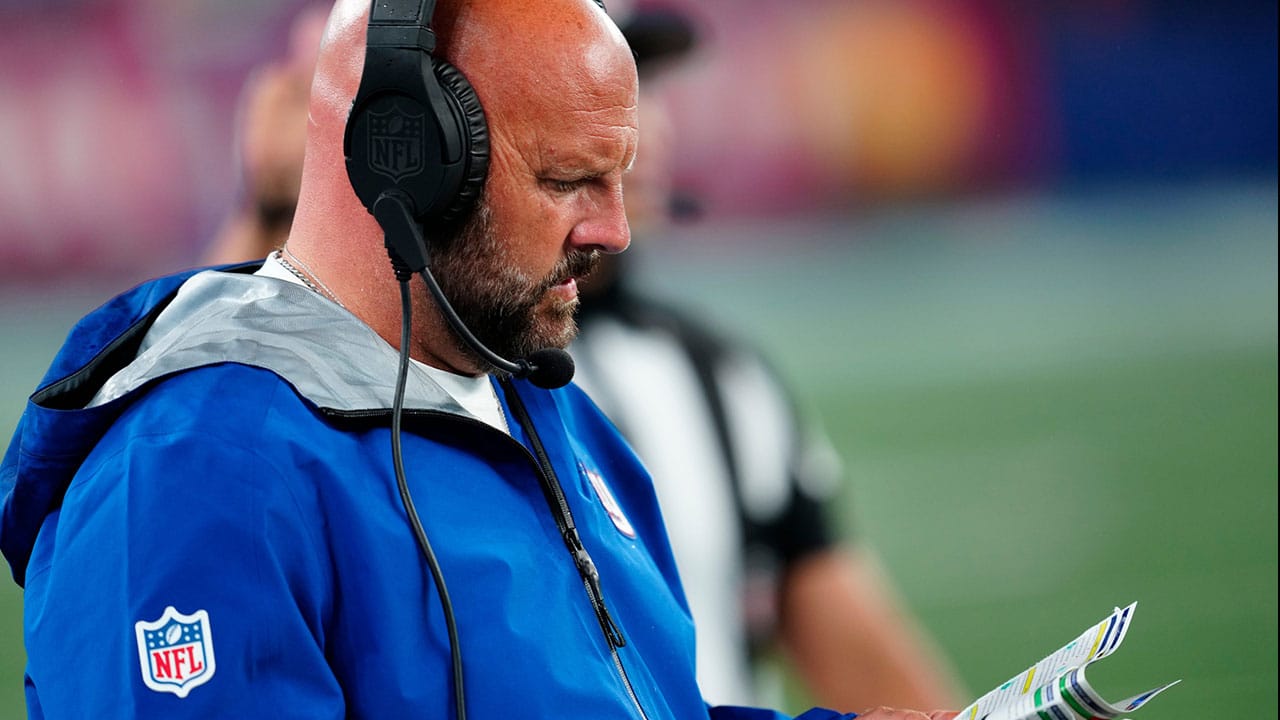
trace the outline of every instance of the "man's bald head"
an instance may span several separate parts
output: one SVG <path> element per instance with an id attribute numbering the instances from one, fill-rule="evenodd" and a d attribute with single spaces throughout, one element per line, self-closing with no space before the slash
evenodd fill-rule
<path id="1" fill-rule="evenodd" d="M 437 56 L 458 68 L 471 84 L 483 108 L 490 137 L 489 169 L 481 200 L 490 216 L 494 252 L 507 254 L 501 261 L 477 258 L 469 267 L 488 276 L 500 268 L 517 268 L 513 286 L 527 286 L 549 335 L 563 336 L 564 316 L 546 308 L 577 296 L 572 284 L 560 288 L 555 302 L 543 296 L 540 284 L 563 274 L 552 267 L 574 254 L 621 251 L 630 239 L 622 206 L 621 176 L 635 155 L 637 78 L 634 61 L 623 35 L 593 0 L 445 0 L 438 5 L 431 23 L 437 37 Z M 390 340 L 395 336 L 395 283 L 382 248 L 382 231 L 355 196 L 346 172 L 343 144 L 347 118 L 360 85 L 371 0 L 336 0 L 319 54 L 309 110 L 307 149 L 297 215 L 288 243 L 295 254 L 301 252 L 331 287 L 337 282 L 349 288 L 339 291 L 350 309 Z M 446 356 L 440 366 L 469 371 L 468 364 Z M 469 288 L 474 273 L 452 280 Z M 353 295 L 370 298 L 362 308 Z"/>
<path id="2" fill-rule="evenodd" d="M 441 0 L 431 21 L 438 40 L 436 55 L 459 68 L 469 80 L 481 102 L 492 133 L 501 138 L 504 124 L 510 117 L 553 111 L 546 102 L 579 96 L 590 83 L 616 82 L 619 68 L 635 70 L 630 52 L 618 28 L 592 0 L 541 0 L 535 4 L 520 0 Z M 356 202 L 348 187 L 342 147 L 346 122 L 359 87 L 364 63 L 371 0 L 336 0 L 329 18 L 318 55 L 309 108 L 306 160 L 298 214 L 304 216 L 314 209 L 325 217 L 324 224 L 332 227 Z M 335 204 L 334 195 L 351 195 L 339 203 Z M 316 200 L 326 207 L 316 209 Z"/>
<path id="3" fill-rule="evenodd" d="M 624 37 L 605 13 L 592 0 L 541 0 L 535 4 L 520 0 L 441 0 L 431 23 L 437 37 L 436 55 L 458 67 L 471 82 L 487 112 L 497 110 L 510 97 L 553 90 L 555 73 L 547 73 L 547 68 L 598 70 L 603 63 L 631 60 Z M 311 120 L 318 127 L 344 126 L 362 77 L 370 0 L 336 0 L 320 49 L 312 95 Z"/>

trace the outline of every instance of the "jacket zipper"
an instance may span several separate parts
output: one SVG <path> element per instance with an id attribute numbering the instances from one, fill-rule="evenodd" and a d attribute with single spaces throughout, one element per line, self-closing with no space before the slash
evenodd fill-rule
<path id="1" fill-rule="evenodd" d="M 628 695 L 642 720 L 649 720 L 623 664 L 619 649 L 626 646 L 626 640 L 605 603 L 598 570 L 582 542 L 578 533 L 566 498 L 544 447 L 522 400 L 507 379 L 499 382 L 518 423 L 529 437 L 534 450 L 533 456 L 514 438 L 504 433 L 503 437 L 517 446 L 534 467 L 544 494 L 565 544 L 582 579 L 585 590 L 605 637 L 615 669 Z M 404 418 L 434 416 L 494 431 L 488 424 L 435 410 L 405 410 Z M 372 410 L 340 411 L 327 410 L 325 414 L 348 419 L 364 419 L 389 416 L 388 410 Z"/>
<path id="2" fill-rule="evenodd" d="M 623 664 L 619 651 L 627 642 L 605 603 L 598 570 L 580 538 L 564 493 L 544 447 L 521 398 L 509 381 L 503 380 L 499 382 L 515 417 L 530 439 L 536 457 L 539 479 L 545 496 L 553 511 L 558 528 L 577 568 L 608 645 L 613 663 L 627 693 L 642 719 L 649 720 Z"/>

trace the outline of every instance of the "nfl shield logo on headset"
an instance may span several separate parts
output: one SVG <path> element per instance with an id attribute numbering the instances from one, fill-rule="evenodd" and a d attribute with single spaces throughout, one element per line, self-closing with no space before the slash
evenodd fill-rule
<path id="1" fill-rule="evenodd" d="M 190 615 L 181 614 L 172 606 L 168 606 L 159 619 L 150 622 L 140 621 L 135 624 L 142 679 L 147 687 L 156 692 L 170 692 L 183 699 L 194 688 L 209 681 L 215 673 L 215 659 L 207 610 L 199 610 Z"/>
<path id="2" fill-rule="evenodd" d="M 397 182 L 422 170 L 425 166 L 424 151 L 425 114 L 406 112 L 396 106 L 385 112 L 369 112 L 369 163 L 373 170 Z"/>

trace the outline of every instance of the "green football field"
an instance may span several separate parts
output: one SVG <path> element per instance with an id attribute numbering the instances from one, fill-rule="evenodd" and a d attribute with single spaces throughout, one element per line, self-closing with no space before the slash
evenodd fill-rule
<path id="1" fill-rule="evenodd" d="M 692 228 L 636 254 L 650 284 L 687 300 L 730 330 L 759 343 L 838 446 L 849 478 L 836 512 L 849 536 L 877 549 L 905 599 L 946 650 L 972 692 L 982 692 L 1011 677 L 1122 605 L 1138 600 L 1138 611 L 1122 649 L 1090 671 L 1099 689 L 1116 700 L 1179 677 L 1183 681 L 1134 716 L 1158 720 L 1270 716 L 1277 692 L 1277 196 L 1274 182 L 1223 187 L 1118 189 L 1052 197 L 968 201 L 807 220 Z M 0 429 L 7 437 L 50 352 L 92 294 L 80 290 L 78 302 L 7 293 L 0 320 Z M 0 582 L 0 718 L 22 717 L 21 592 Z"/>

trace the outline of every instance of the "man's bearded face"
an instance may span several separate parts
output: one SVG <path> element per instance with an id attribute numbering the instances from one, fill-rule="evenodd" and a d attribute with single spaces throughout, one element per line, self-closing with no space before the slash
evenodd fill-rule
<path id="1" fill-rule="evenodd" d="M 565 298 L 563 292 L 551 292 L 571 278 L 584 278 L 597 265 L 599 253 L 595 251 L 574 251 L 562 258 L 544 277 L 532 277 L 516 265 L 508 243 L 496 235 L 489 205 L 482 200 L 467 222 L 447 246 L 437 250 L 431 265 L 433 274 L 465 325 L 488 347 L 502 357 L 510 359 L 523 357 L 537 350 L 550 347 L 565 348 L 578 333 L 574 315 L 578 305 L 577 297 Z M 459 338 L 459 345 L 474 360 L 488 366 Z"/>

